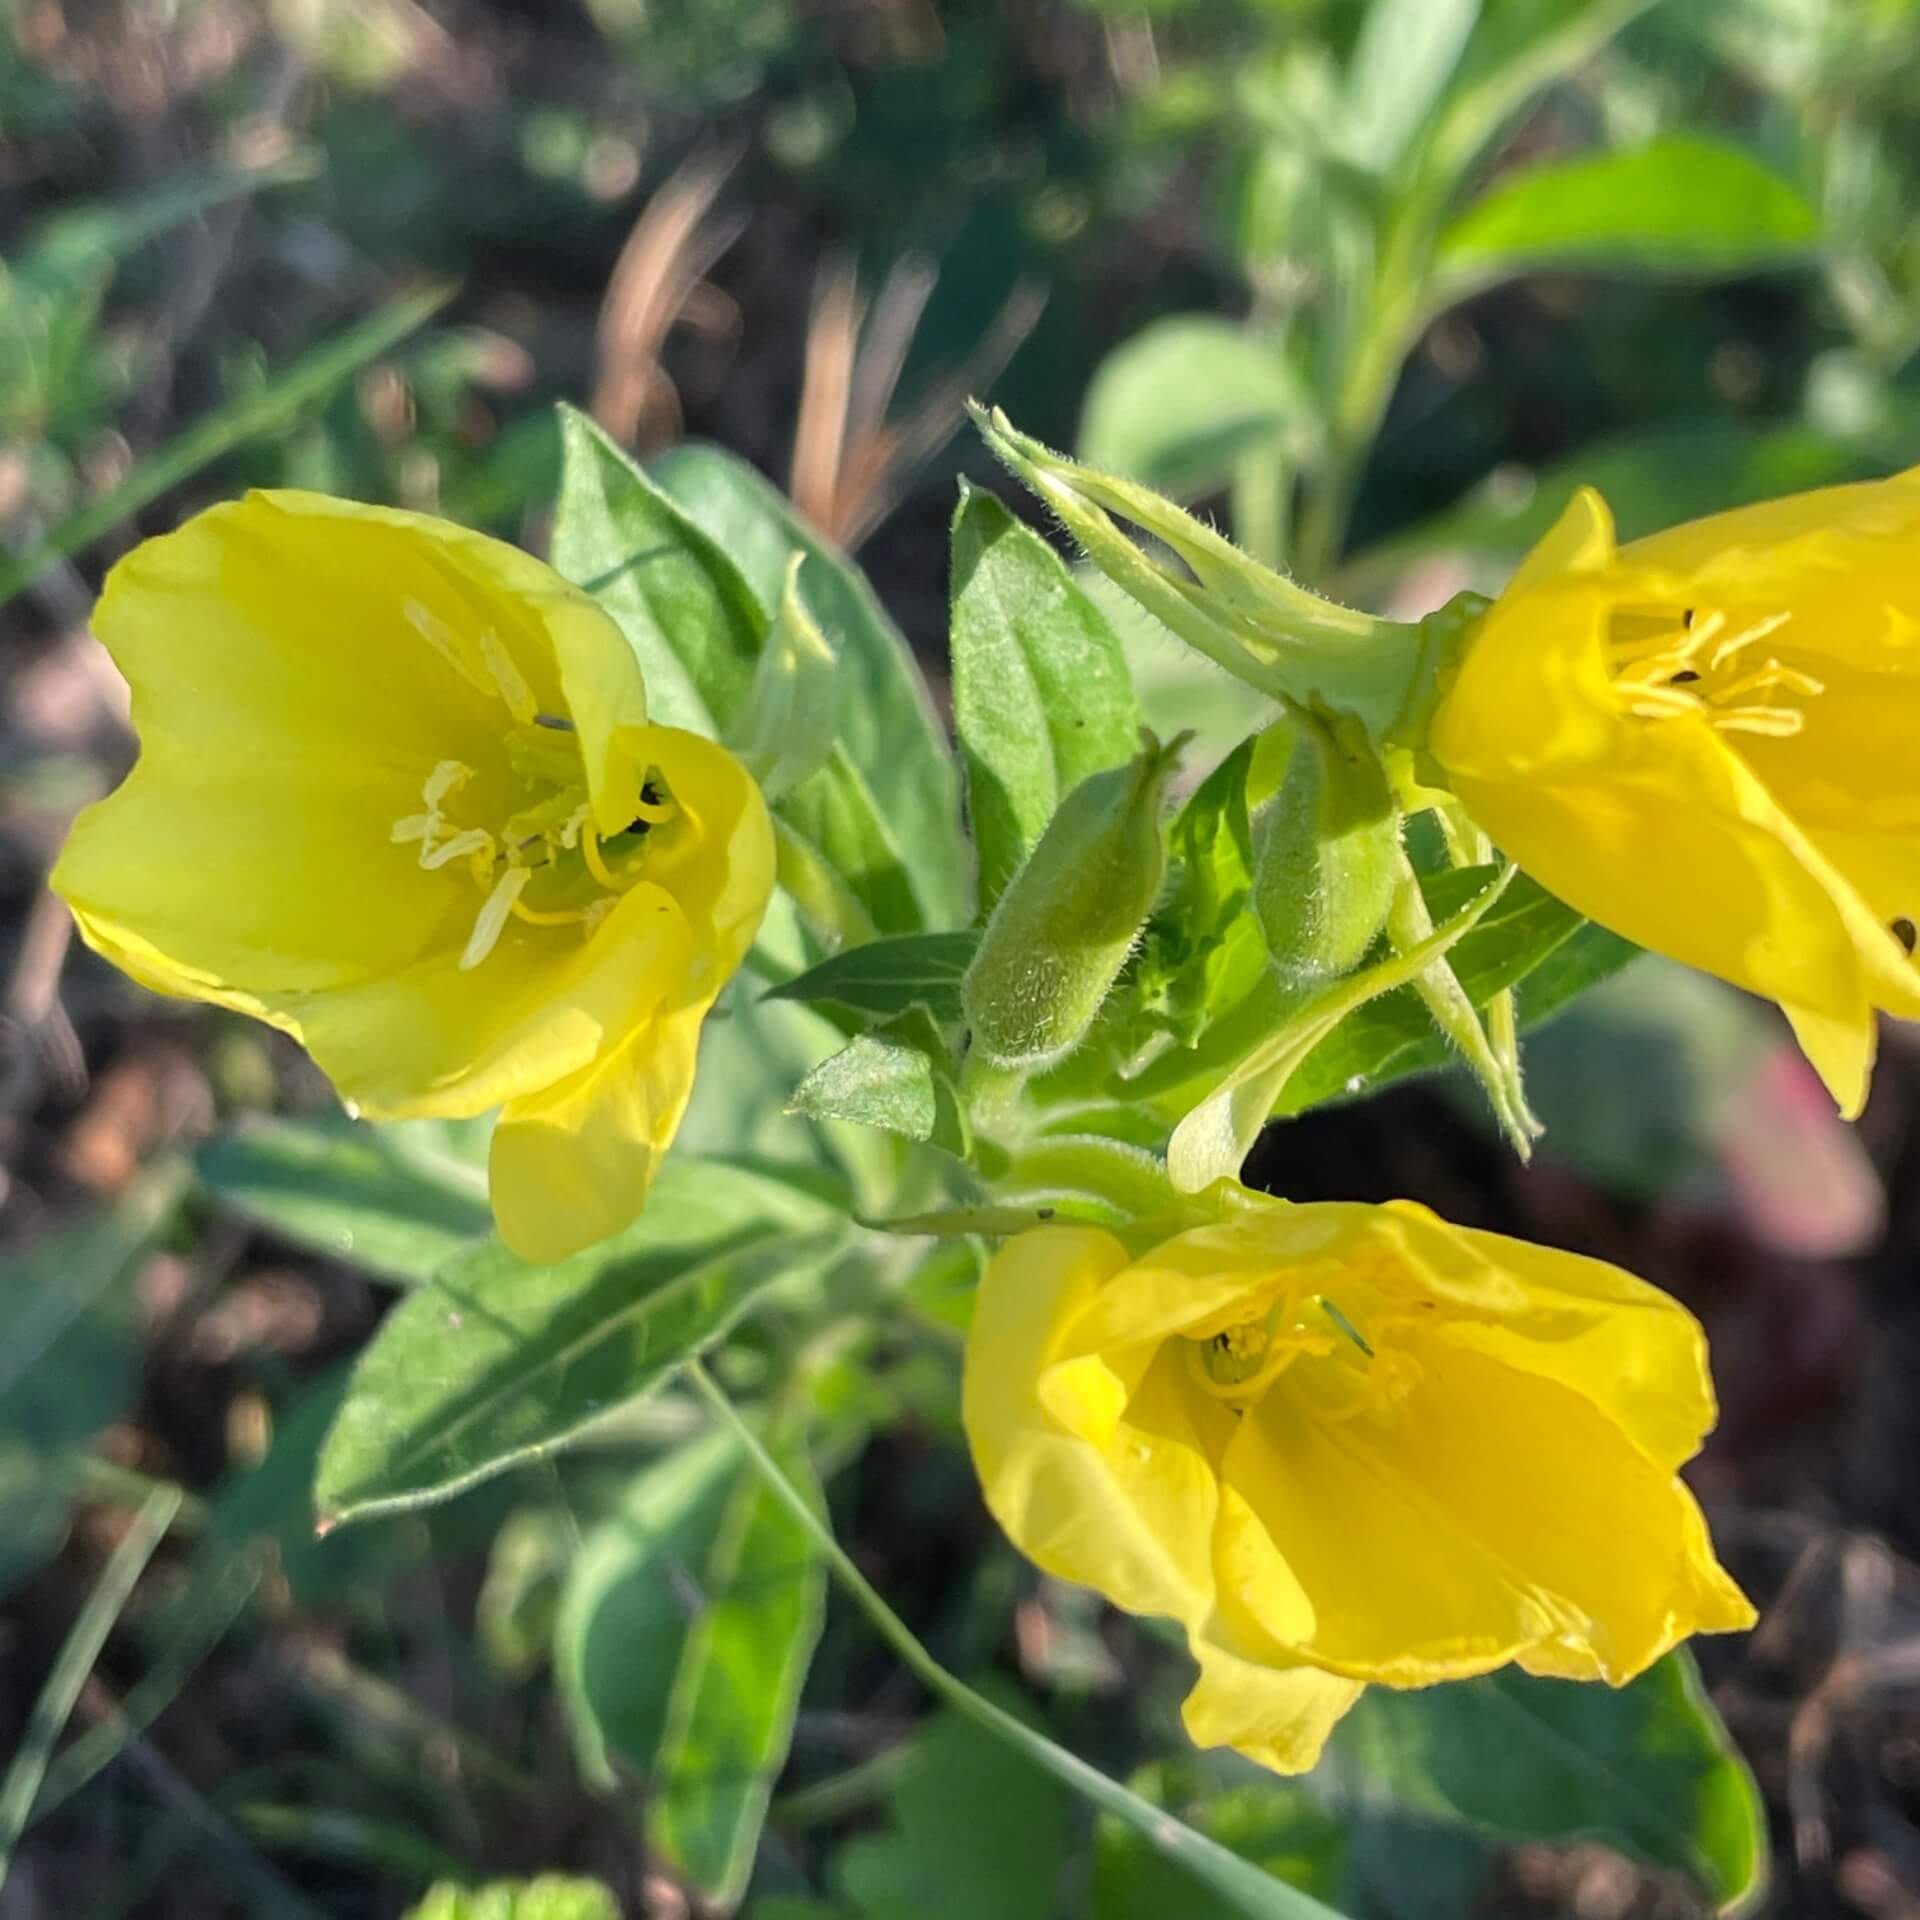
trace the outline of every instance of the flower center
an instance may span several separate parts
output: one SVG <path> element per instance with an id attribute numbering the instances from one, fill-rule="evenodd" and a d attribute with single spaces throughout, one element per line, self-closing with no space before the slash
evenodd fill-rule
<path id="1" fill-rule="evenodd" d="M 1260 1398 L 1297 1362 L 1307 1358 L 1319 1363 L 1309 1371 L 1330 1374 L 1311 1396 L 1319 1410 L 1342 1414 L 1358 1410 L 1361 1398 L 1371 1404 L 1370 1381 L 1380 1357 L 1372 1344 L 1335 1300 L 1323 1293 L 1306 1294 L 1296 1285 L 1263 1318 L 1236 1323 L 1206 1336 L 1187 1337 L 1186 1356 L 1191 1376 L 1206 1394 L 1239 1408 Z M 1359 1391 L 1353 1406 L 1343 1405 L 1338 1391 L 1329 1406 L 1325 1390 L 1336 1377 L 1350 1377 L 1346 1383 Z"/>
<path id="2" fill-rule="evenodd" d="M 1686 715 L 1702 717 L 1717 730 L 1786 738 L 1801 732 L 1806 714 L 1791 700 L 1814 697 L 1825 691 L 1821 681 L 1770 656 L 1756 660 L 1751 650 L 1788 623 L 1792 614 L 1782 611 L 1736 624 L 1724 610 L 1686 609 L 1675 623 L 1668 611 L 1630 612 L 1616 620 L 1610 651 L 1614 690 L 1632 714 L 1648 720 L 1666 720 Z"/>
<path id="3" fill-rule="evenodd" d="M 459 967 L 471 971 L 491 954 L 511 918 L 538 926 L 580 925 L 589 934 L 642 874 L 647 836 L 679 812 L 658 769 L 648 770 L 634 819 L 616 834 L 602 834 L 596 826 L 570 721 L 537 714 L 507 732 L 506 749 L 521 804 L 486 825 L 474 819 L 462 801 L 474 782 L 474 769 L 456 760 L 439 761 L 422 785 L 423 810 L 394 822 L 390 837 L 394 844 L 418 843 L 420 868 L 431 871 L 463 864 L 482 897 Z"/>

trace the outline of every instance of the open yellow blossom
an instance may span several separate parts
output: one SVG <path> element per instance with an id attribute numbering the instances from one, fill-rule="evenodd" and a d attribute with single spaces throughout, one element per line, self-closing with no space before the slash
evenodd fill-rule
<path id="1" fill-rule="evenodd" d="M 1280 1772 L 1304 1771 L 1367 1683 L 1413 1688 L 1517 1663 L 1528 1672 L 1622 1684 L 1692 1633 L 1749 1626 L 1754 1612 L 1715 1559 L 1700 1509 L 1676 1474 L 1715 1418 L 1703 1338 L 1690 1314 L 1658 1290 L 1607 1264 L 1449 1225 L 1411 1203 L 1287 1205 L 1244 1195 L 1232 1219 L 1175 1235 L 1136 1258 L 1107 1230 L 1061 1225 L 1023 1233 L 996 1255 L 983 1279 L 966 1358 L 963 1416 L 988 1505 L 1016 1544 L 1047 1572 L 1096 1588 L 1123 1609 L 1182 1622 L 1200 1669 L 1184 1718 L 1198 1744 L 1231 1746 Z"/>
<path id="2" fill-rule="evenodd" d="M 1617 549 L 1605 503 L 1584 491 L 1471 633 L 1433 720 L 1429 749 L 1470 814 L 1513 860 L 1583 913 L 1630 938 L 1779 1002 L 1843 1112 L 1852 1118 L 1865 1102 L 1875 1045 L 1875 1009 L 1920 1017 L 1920 970 L 1913 958 L 1920 891 L 1920 470 L 1887 481 L 1822 490 L 1702 520 Z"/>
<path id="3" fill-rule="evenodd" d="M 94 625 L 129 682 L 141 754 L 123 786 L 79 817 L 53 878 L 89 944 L 154 991 L 213 1002 L 264 1019 L 301 1040 L 353 1108 L 375 1119 L 503 1112 L 491 1148 L 491 1201 L 504 1239 L 526 1259 L 552 1262 L 634 1219 L 689 1099 L 700 1022 L 754 937 L 773 885 L 772 833 L 760 792 L 732 756 L 705 738 L 648 723 L 645 688 L 631 647 L 597 604 L 525 553 L 441 521 L 298 492 L 269 492 L 215 508 L 139 548 L 112 571 Z"/>

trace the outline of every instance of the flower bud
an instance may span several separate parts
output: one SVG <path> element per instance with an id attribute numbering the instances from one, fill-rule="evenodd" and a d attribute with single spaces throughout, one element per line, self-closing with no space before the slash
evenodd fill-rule
<path id="1" fill-rule="evenodd" d="M 1282 787 L 1254 816 L 1252 906 L 1277 969 L 1288 982 L 1306 986 L 1342 975 L 1357 966 L 1382 928 L 1398 874 L 1399 819 L 1378 761 L 1364 748 L 1354 750 L 1315 724 L 1301 729 Z"/>
<path id="2" fill-rule="evenodd" d="M 1143 733 L 1143 751 L 1127 765 L 1093 774 L 1072 790 L 1054 815 L 1029 859 L 1004 889 L 961 986 L 975 1051 L 996 1066 L 1034 1068 L 1057 1062 L 1077 1044 L 1095 1019 L 1159 893 L 1166 865 L 1160 815 L 1165 787 L 1188 736 L 1184 733 L 1164 748 L 1151 733 Z"/>

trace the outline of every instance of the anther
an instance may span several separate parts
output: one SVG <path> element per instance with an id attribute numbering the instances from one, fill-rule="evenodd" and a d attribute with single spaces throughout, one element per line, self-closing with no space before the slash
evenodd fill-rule
<path id="1" fill-rule="evenodd" d="M 502 873 L 477 915 L 469 940 L 458 964 L 460 970 L 469 971 L 479 966 L 494 949 L 521 893 L 532 878 L 531 869 L 513 865 Z"/>

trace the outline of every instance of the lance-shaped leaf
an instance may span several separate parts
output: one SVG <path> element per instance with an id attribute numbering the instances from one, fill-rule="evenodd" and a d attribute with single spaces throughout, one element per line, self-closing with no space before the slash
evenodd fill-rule
<path id="1" fill-rule="evenodd" d="M 792 552 L 805 554 L 804 587 L 807 603 L 842 659 L 840 747 L 873 811 L 857 824 L 913 856 L 903 879 L 917 910 L 911 922 L 876 911 L 883 933 L 958 924 L 967 918 L 970 862 L 960 831 L 958 777 L 943 729 L 911 650 L 857 567 L 809 527 L 766 480 L 738 458 L 710 445 L 683 445 L 654 464 L 656 480 L 730 558 L 771 620 Z M 839 852 L 821 817 L 798 810 L 799 793 L 786 802 L 796 825 L 830 857 Z"/>
<path id="2" fill-rule="evenodd" d="M 322 1525 L 432 1502 L 513 1465 L 548 1454 L 613 1409 L 656 1386 L 674 1367 L 721 1335 L 769 1282 L 809 1264 L 833 1245 L 839 1217 L 820 1200 L 782 1181 L 725 1165 L 675 1156 L 666 1163 L 640 1222 L 618 1237 L 551 1268 L 528 1267 L 495 1241 L 460 1255 L 391 1314 L 359 1362 L 320 1459 L 314 1494 Z"/>
<path id="3" fill-rule="evenodd" d="M 716 736 L 749 696 L 768 618 L 723 550 L 587 416 L 565 405 L 559 408 L 563 465 L 551 545 L 555 569 L 595 595 L 620 626 L 641 661 L 651 720 Z"/>
<path id="4" fill-rule="evenodd" d="M 983 916 L 1033 849 L 1063 796 L 1090 774 L 1127 762 L 1135 752 L 1142 720 L 1120 644 L 1097 606 L 1082 592 L 1052 549 L 991 496 L 965 488 L 952 530 L 951 647 L 956 725 L 966 770 L 969 809 L 979 862 L 979 910 Z"/>
<path id="5" fill-rule="evenodd" d="M 799 576 L 805 557 L 797 552 L 791 556 L 778 613 L 761 651 L 751 687 L 727 740 L 759 782 L 769 801 L 777 800 L 822 769 L 831 756 L 839 714 L 839 671 L 835 653 L 802 598 Z"/>
<path id="6" fill-rule="evenodd" d="M 768 991 L 766 998 L 832 1004 L 885 1018 L 922 1006 L 938 1021 L 956 1021 L 963 1017 L 959 988 L 980 937 L 973 930 L 908 936 L 874 941 L 834 956 Z"/>
<path id="7" fill-rule="evenodd" d="M 1739 273 L 1807 260 L 1820 242 L 1819 214 L 1795 186 L 1735 146 L 1693 135 L 1671 135 L 1634 148 L 1549 163 L 1509 175 L 1457 218 L 1441 237 L 1437 256 L 1444 301 L 1457 299 L 1505 279 L 1540 270 L 1580 268 L 1691 274 Z"/>

